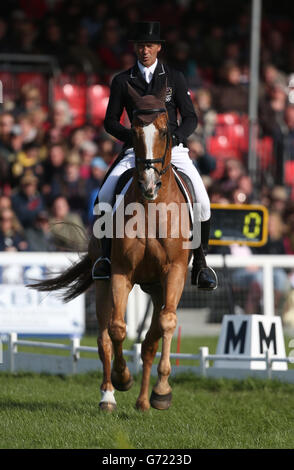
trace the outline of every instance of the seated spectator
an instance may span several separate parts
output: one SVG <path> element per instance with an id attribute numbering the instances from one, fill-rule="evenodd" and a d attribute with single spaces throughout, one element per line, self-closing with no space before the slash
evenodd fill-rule
<path id="1" fill-rule="evenodd" d="M 97 137 L 97 127 L 89 123 L 84 125 L 83 126 L 81 129 L 83 132 L 83 136 L 84 136 L 83 140 L 88 141 L 96 141 Z"/>
<path id="2" fill-rule="evenodd" d="M 53 114 L 52 125 L 50 130 L 52 133 L 52 129 L 57 129 L 59 136 L 59 141 L 68 137 L 70 133 L 72 124 L 72 114 L 68 103 L 64 100 L 57 100 L 54 105 L 53 110 Z"/>
<path id="3" fill-rule="evenodd" d="M 45 142 L 46 133 L 47 133 L 49 126 L 49 124 L 47 120 L 47 113 L 45 109 L 40 107 L 41 108 L 32 109 L 29 113 L 29 117 L 31 121 L 33 126 L 37 129 L 37 134 L 35 140 L 38 144 L 43 145 Z"/>
<path id="4" fill-rule="evenodd" d="M 33 123 L 30 115 L 28 114 L 22 114 L 18 116 L 17 121 L 18 125 L 20 126 L 20 130 L 21 132 L 23 145 L 28 144 L 34 142 L 37 138 L 38 134 L 38 130 L 36 126 Z"/>
<path id="5" fill-rule="evenodd" d="M 47 22 L 43 36 L 39 42 L 38 46 L 41 51 L 45 54 L 52 55 L 56 57 L 61 67 L 68 63 L 69 53 L 67 45 L 64 40 L 63 35 L 61 28 L 56 21 Z"/>
<path id="6" fill-rule="evenodd" d="M 182 72 L 186 78 L 188 86 L 191 88 L 198 88 L 201 86 L 202 82 L 197 69 L 196 61 L 191 58 L 189 45 L 187 42 L 179 41 L 174 47 L 172 52 L 173 54 L 170 60 L 170 65 L 176 69 Z"/>
<path id="7" fill-rule="evenodd" d="M 228 195 L 235 189 L 238 187 L 238 182 L 241 177 L 245 174 L 245 170 L 243 164 L 238 160 L 232 159 L 228 159 L 225 163 L 224 173 L 222 179 L 218 182 L 224 194 Z"/>
<path id="8" fill-rule="evenodd" d="M 3 112 L 0 116 L 0 155 L 7 159 L 8 155 L 10 154 L 12 149 L 11 144 L 11 139 L 13 127 L 15 123 L 15 120 L 12 114 L 8 112 Z"/>
<path id="9" fill-rule="evenodd" d="M 28 244 L 24 237 L 22 229 L 18 221 L 14 212 L 9 208 L 0 209 L 0 251 L 24 251 L 28 249 Z"/>
<path id="10" fill-rule="evenodd" d="M 54 251 L 56 249 L 53 238 L 53 235 L 50 229 L 49 220 L 49 214 L 45 211 L 40 211 L 36 216 L 35 220 L 32 226 L 27 228 L 25 232 L 26 239 L 28 243 L 28 249 L 31 251 L 47 252 Z"/>
<path id="11" fill-rule="evenodd" d="M 199 171 L 201 175 L 208 175 L 215 170 L 216 166 L 216 162 L 214 158 L 209 154 L 208 154 L 206 150 L 205 145 L 200 137 L 196 138 L 195 134 L 189 138 L 188 141 L 189 155 L 198 171 Z"/>
<path id="12" fill-rule="evenodd" d="M 213 108 L 211 92 L 208 89 L 202 88 L 195 93 L 194 107 L 199 119 L 199 122 L 197 128 L 194 133 L 199 134 L 206 138 L 214 133 L 217 119 L 217 114 L 214 108 Z"/>
<path id="13" fill-rule="evenodd" d="M 101 0 L 98 2 L 93 2 L 89 5 L 89 9 L 84 17 L 81 22 L 82 26 L 86 27 L 90 36 L 91 40 L 96 38 L 102 29 L 105 19 L 109 15 L 109 11 L 111 7 L 109 3 L 105 0 Z"/>
<path id="14" fill-rule="evenodd" d="M 14 125 L 14 119 L 13 115 L 7 112 L 3 112 L 5 113 L 0 114 L 0 190 L 5 191 L 9 191 L 9 175 L 10 163 L 13 158 L 13 147 L 12 143 L 13 137 L 12 133 Z"/>
<path id="15" fill-rule="evenodd" d="M 43 199 L 38 190 L 38 178 L 32 174 L 28 174 L 23 176 L 20 182 L 20 188 L 12 197 L 12 202 L 13 208 L 18 218 L 22 225 L 25 229 L 33 225 L 36 217 L 39 212 L 44 209 Z"/>
<path id="16" fill-rule="evenodd" d="M 274 173 L 274 177 L 276 184 L 280 185 L 284 185 L 284 162 L 289 160 L 294 161 L 294 105 L 289 105 L 285 108 L 284 115 L 285 124 L 279 128 L 277 130 L 274 134 L 275 162 Z"/>
<path id="17" fill-rule="evenodd" d="M 16 108 L 14 110 L 14 114 L 17 116 L 21 114 L 28 114 L 33 111 L 41 108 L 41 95 L 39 90 L 36 86 L 29 83 L 27 83 L 21 87 L 20 96 L 19 102 L 16 104 Z"/>
<path id="18" fill-rule="evenodd" d="M 90 41 L 90 36 L 88 31 L 86 27 L 80 26 L 77 31 L 76 35 L 75 35 L 73 43 L 69 50 L 71 56 L 75 63 L 81 68 L 82 61 L 87 60 L 93 72 L 94 73 L 98 74 L 102 73 L 101 64 L 98 55 L 94 53 L 94 51 L 89 47 Z"/>
<path id="19" fill-rule="evenodd" d="M 49 220 L 50 228 L 54 238 L 54 242 L 58 251 L 68 250 L 71 251 L 80 251 L 85 250 L 85 234 L 86 232 L 85 227 L 79 215 L 70 211 L 70 207 L 65 197 L 59 196 L 54 201 L 52 205 L 51 212 L 52 216 Z"/>
<path id="20" fill-rule="evenodd" d="M 7 209 L 11 209 L 12 207 L 12 202 L 10 197 L 5 195 L 1 195 L 0 198 L 0 210 Z"/>
<path id="21" fill-rule="evenodd" d="M 285 74 L 279 70 L 273 64 L 269 63 L 268 63 L 264 65 L 263 70 L 263 81 L 261 81 L 260 86 L 260 95 L 261 99 L 265 97 L 270 91 L 273 87 L 274 85 L 278 84 L 284 87 L 285 88 L 287 84 L 287 79 L 286 74 Z"/>
<path id="22" fill-rule="evenodd" d="M 104 160 L 100 157 L 95 157 L 91 163 L 91 175 L 87 183 L 88 197 L 88 206 L 89 210 L 88 219 L 88 223 L 92 223 L 94 219 L 93 209 L 96 198 L 98 194 L 108 167 Z"/>
<path id="23" fill-rule="evenodd" d="M 10 52 L 10 43 L 8 35 L 8 25 L 4 18 L 0 18 L 0 53 L 5 53 Z"/>
<path id="24" fill-rule="evenodd" d="M 272 190 L 270 194 L 270 206 L 272 211 L 277 211 L 283 214 L 286 208 L 289 197 L 286 188 L 283 186 L 275 186 Z"/>
<path id="25" fill-rule="evenodd" d="M 20 180 L 24 175 L 28 173 L 33 174 L 36 176 L 41 177 L 43 173 L 43 167 L 41 163 L 40 152 L 40 148 L 35 142 L 31 142 L 22 146 L 22 150 L 16 154 L 15 160 L 11 167 L 12 182 L 15 187 L 19 184 Z"/>
<path id="26" fill-rule="evenodd" d="M 248 113 L 248 90 L 241 82 L 241 71 L 239 66 L 233 63 L 226 63 L 223 68 L 223 83 L 215 92 L 215 105 L 217 112 L 221 113 L 234 112 L 241 113 L 245 114 Z"/>
<path id="27" fill-rule="evenodd" d="M 97 155 L 97 151 L 98 149 L 96 144 L 91 141 L 84 141 L 79 148 L 81 160 L 80 169 L 80 177 L 83 179 L 87 179 L 90 177 L 91 173 L 91 163 L 95 155 Z"/>
<path id="28" fill-rule="evenodd" d="M 97 53 L 102 63 L 103 69 L 108 76 L 115 72 L 121 70 L 121 55 L 124 50 L 121 40 L 121 34 L 117 18 L 109 17 L 104 23 L 102 28 L 101 37 L 99 41 L 99 45 L 97 49 Z"/>
<path id="29" fill-rule="evenodd" d="M 263 136 L 267 135 L 272 136 L 278 132 L 282 132 L 282 130 L 285 125 L 285 111 L 287 104 L 287 92 L 286 87 L 278 83 L 274 83 L 268 91 L 260 102 L 259 111 L 259 121 L 261 129 Z"/>
<path id="30" fill-rule="evenodd" d="M 65 164 L 64 173 L 60 179 L 53 182 L 51 196 L 63 195 L 67 200 L 72 211 L 79 214 L 85 222 L 87 219 L 87 180 L 81 179 L 80 174 L 80 156 L 73 151 L 67 158 Z"/>
<path id="31" fill-rule="evenodd" d="M 46 160 L 43 164 L 43 175 L 41 192 L 45 197 L 49 196 L 52 191 L 52 186 L 54 182 L 60 182 L 63 176 L 64 172 L 65 165 L 65 161 L 67 154 L 67 148 L 63 144 L 55 143 L 50 146 L 48 158 Z"/>
<path id="32" fill-rule="evenodd" d="M 253 191 L 253 186 L 251 178 L 247 175 L 243 174 L 245 175 L 240 176 L 238 180 L 237 181 L 237 186 L 232 192 L 232 202 L 236 204 L 248 204 L 251 202 Z"/>
<path id="33" fill-rule="evenodd" d="M 104 160 L 109 166 L 114 160 L 121 149 L 121 145 L 113 139 L 110 135 L 105 132 L 103 132 L 99 137 L 98 141 L 99 149 L 99 154 Z"/>
<path id="34" fill-rule="evenodd" d="M 294 253 L 294 201 L 290 201 L 287 205 L 283 215 L 286 227 L 284 241 L 284 245 L 285 253 L 288 254 L 293 255 Z"/>

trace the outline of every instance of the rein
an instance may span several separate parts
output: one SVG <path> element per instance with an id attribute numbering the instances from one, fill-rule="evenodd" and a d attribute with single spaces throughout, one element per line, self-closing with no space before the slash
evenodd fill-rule
<path id="1" fill-rule="evenodd" d="M 164 175 L 170 167 L 172 163 L 170 163 L 164 168 L 165 161 L 168 148 L 170 140 L 170 134 L 168 130 L 167 134 L 166 143 L 164 153 L 162 157 L 161 158 L 153 159 L 148 159 L 142 158 L 135 156 L 136 166 L 137 168 L 137 164 L 140 163 L 144 165 L 145 169 L 154 169 L 158 174 L 160 176 Z M 145 114 L 166 113 L 166 109 L 164 108 L 154 108 L 150 109 L 138 109 L 133 111 L 133 115 L 135 116 L 139 114 Z M 154 165 L 156 163 L 161 163 L 163 169 L 159 171 Z"/>

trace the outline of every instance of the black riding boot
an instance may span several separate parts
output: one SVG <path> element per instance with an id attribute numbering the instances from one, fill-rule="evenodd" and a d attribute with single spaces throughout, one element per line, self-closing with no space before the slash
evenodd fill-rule
<path id="1" fill-rule="evenodd" d="M 102 248 L 102 256 L 98 258 L 93 266 L 92 271 L 92 276 L 93 280 L 109 280 L 111 275 L 111 260 L 110 262 L 111 254 L 111 238 L 105 238 L 105 237 L 100 239 Z"/>
<path id="2" fill-rule="evenodd" d="M 201 222 L 201 244 L 198 248 L 193 250 L 193 260 L 191 278 L 191 284 L 196 285 L 199 289 L 208 290 L 213 290 L 217 288 L 218 283 L 217 276 L 213 269 L 207 266 L 205 257 L 208 251 L 209 236 L 210 226 L 210 219 L 204 222 Z"/>

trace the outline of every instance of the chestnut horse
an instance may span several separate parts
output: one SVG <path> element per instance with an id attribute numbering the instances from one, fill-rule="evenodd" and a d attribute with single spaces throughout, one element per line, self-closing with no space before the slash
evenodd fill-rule
<path id="1" fill-rule="evenodd" d="M 184 237 L 181 230 L 178 237 L 173 237 L 171 233 L 171 216 L 168 211 L 166 217 L 157 217 L 153 226 L 148 216 L 152 202 L 168 204 L 173 202 L 180 207 L 186 201 L 177 184 L 171 164 L 171 139 L 168 128 L 168 117 L 165 105 L 165 92 L 161 92 L 158 96 L 140 96 L 129 85 L 129 92 L 133 99 L 136 108 L 132 125 L 135 160 L 136 165 L 133 171 L 133 179 L 124 196 L 124 206 L 136 202 L 140 203 L 144 209 L 144 215 L 139 225 L 145 225 L 145 232 L 134 238 L 126 237 L 112 239 L 111 262 L 111 280 L 91 281 L 91 268 L 97 257 L 99 249 L 99 240 L 93 236 L 90 241 L 88 252 L 81 261 L 56 278 L 45 280 L 31 286 L 36 289 L 46 291 L 67 288 L 64 300 L 68 301 L 87 289 L 93 281 L 96 285 L 96 306 L 99 329 L 98 342 L 98 352 L 103 365 L 103 380 L 101 386 L 102 397 L 99 405 L 102 410 L 112 410 L 116 408 L 114 389 L 125 391 L 131 387 L 133 380 L 123 356 L 123 342 L 126 336 L 125 312 L 129 293 L 136 282 L 151 296 L 154 309 L 150 327 L 142 344 L 143 372 L 140 393 L 136 402 L 136 409 L 147 410 L 150 406 L 161 410 L 168 409 L 171 403 L 171 389 L 168 380 L 171 371 L 170 352 L 172 337 L 177 325 L 176 310 L 184 288 L 190 255 L 190 251 L 182 245 L 189 240 L 189 235 Z M 157 350 L 160 338 L 162 338 L 162 350 L 158 370 L 158 379 L 149 399 L 149 387 L 151 367 Z M 189 210 L 180 211 L 176 223 L 187 228 L 186 233 L 190 234 Z M 159 236 L 162 224 L 167 224 L 167 236 L 163 238 Z M 130 216 L 124 214 L 124 226 L 130 221 Z M 149 237 L 150 229 L 154 232 L 154 237 Z"/>

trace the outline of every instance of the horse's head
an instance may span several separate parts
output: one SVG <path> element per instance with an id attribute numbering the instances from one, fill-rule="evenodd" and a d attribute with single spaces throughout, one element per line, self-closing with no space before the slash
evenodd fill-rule
<path id="1" fill-rule="evenodd" d="M 138 174 L 138 183 L 144 198 L 150 200 L 155 200 L 162 183 L 161 180 L 162 175 L 167 171 L 170 166 L 170 136 L 168 128 L 168 117 L 165 105 L 165 100 L 166 86 L 157 96 L 151 95 L 140 96 L 129 84 L 129 93 L 134 101 L 135 107 L 134 115 L 132 124 L 134 149 L 136 160 L 136 167 Z"/>

